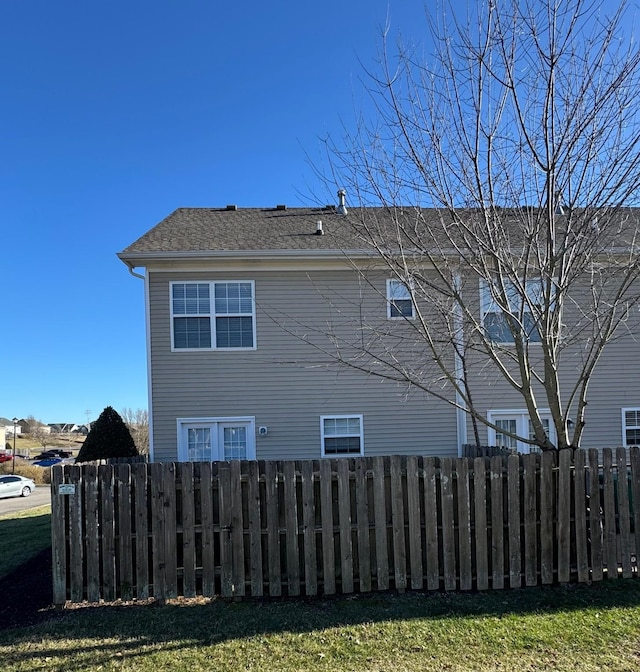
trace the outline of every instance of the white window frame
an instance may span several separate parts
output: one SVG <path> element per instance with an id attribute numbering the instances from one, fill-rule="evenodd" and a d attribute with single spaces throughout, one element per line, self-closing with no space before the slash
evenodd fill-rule
<path id="1" fill-rule="evenodd" d="M 627 430 L 640 430 L 640 407 L 628 407 L 621 409 L 622 433 L 622 446 L 627 447 L 638 445 L 640 445 L 640 441 L 628 443 L 627 439 Z M 638 424 L 632 425 L 627 425 L 626 414 L 628 412 L 634 412 L 637 416 Z"/>
<path id="2" fill-rule="evenodd" d="M 190 417 L 177 419 L 177 445 L 178 461 L 183 462 L 189 461 L 188 444 L 188 429 L 208 428 L 211 432 L 212 441 L 211 450 L 211 461 L 224 461 L 224 447 L 222 441 L 222 434 L 225 427 L 245 426 L 247 430 L 247 438 L 246 457 L 242 459 L 256 460 L 256 442 L 255 417 L 249 416 L 230 417 Z"/>
<path id="3" fill-rule="evenodd" d="M 415 320 L 415 309 L 410 285 L 398 279 L 386 279 L 386 286 L 387 314 L 387 319 L 392 320 Z M 392 315 L 392 308 L 397 300 L 409 301 L 411 308 L 411 315 L 406 315 L 402 314 L 396 315 Z"/>
<path id="4" fill-rule="evenodd" d="M 529 422 L 530 424 L 530 417 L 526 409 L 501 409 L 487 411 L 487 421 L 494 423 L 498 420 L 510 420 L 515 419 L 516 423 L 516 434 L 520 436 L 531 436 Z M 549 438 L 555 445 L 556 441 L 556 436 L 555 429 L 549 409 L 540 409 L 539 414 L 542 421 L 548 420 L 548 432 Z M 523 441 L 516 440 L 514 450 L 520 453 L 540 452 L 535 445 L 529 444 Z M 496 430 L 491 427 L 487 427 L 487 442 L 489 446 L 493 446 L 497 445 Z"/>
<path id="5" fill-rule="evenodd" d="M 255 292 L 255 280 L 236 280 L 227 280 L 206 281 L 198 280 L 182 280 L 170 281 L 169 286 L 170 326 L 171 352 L 190 352 L 227 351 L 231 352 L 242 351 L 251 351 L 257 349 L 256 315 Z M 176 347 L 174 330 L 175 324 L 175 318 L 200 317 L 209 319 L 211 336 L 211 347 L 186 348 Z M 252 346 L 230 347 L 217 347 L 216 317 L 251 317 L 252 323 Z M 245 313 L 230 314 L 216 313 L 215 306 L 215 293 L 216 285 L 227 285 L 230 284 L 249 284 L 251 288 L 251 314 Z M 209 313 L 186 314 L 174 313 L 173 289 L 174 285 L 202 284 L 209 285 Z"/>
<path id="6" fill-rule="evenodd" d="M 364 455 L 364 422 L 362 414 L 343 414 L 341 415 L 324 415 L 320 417 L 321 451 L 321 457 L 333 458 L 348 457 L 356 457 Z M 328 453 L 325 452 L 325 438 L 344 438 L 358 436 L 360 443 L 360 453 L 355 453 L 351 452 L 347 453 L 336 453 L 332 452 Z M 325 435 L 325 420 L 341 420 L 343 419 L 357 419 L 359 422 L 359 433 L 333 434 Z"/>
<path id="7" fill-rule="evenodd" d="M 487 328 L 485 326 L 485 322 L 487 315 L 500 314 L 504 313 L 493 297 L 491 291 L 491 284 L 486 280 L 480 279 L 480 301 L 481 323 L 487 338 L 492 342 L 507 345 L 513 345 L 515 342 L 511 333 L 508 334 L 508 339 L 503 339 L 491 338 Z M 526 281 L 526 288 L 527 294 L 531 303 L 536 303 L 535 298 L 535 291 L 541 292 L 542 286 L 542 280 L 532 278 Z M 527 342 L 531 344 L 540 344 L 540 339 L 539 332 L 534 335 L 532 332 L 527 338 Z M 531 315 L 531 311 L 525 304 L 523 307 L 525 313 Z M 509 286 L 513 286 L 512 282 L 508 280 L 504 280 L 508 290 Z M 518 303 L 521 300 L 519 291 L 515 293 Z"/>

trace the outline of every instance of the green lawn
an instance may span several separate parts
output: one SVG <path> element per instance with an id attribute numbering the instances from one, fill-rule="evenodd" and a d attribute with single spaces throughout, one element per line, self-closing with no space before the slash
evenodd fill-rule
<path id="1" fill-rule="evenodd" d="M 128 605 L 73 608 L 43 624 L 0 632 L 0 668 L 3 672 L 16 671 L 138 670 L 142 672 L 232 670 L 288 671 L 299 670 L 361 670 L 402 672 L 409 670 L 474 670 L 637 671 L 640 667 L 640 579 L 566 588 L 539 588 L 476 594 L 389 594 L 325 600 L 297 601 L 197 602 L 136 606 Z M 19 535 L 20 525 L 31 526 L 41 517 L 37 515 L 17 520 L 12 534 Z M 17 545 L 2 537 L 0 548 L 14 555 Z"/>
<path id="2" fill-rule="evenodd" d="M 0 578 L 8 574 L 14 569 L 44 549 L 51 546 L 51 507 L 48 505 L 35 508 L 19 513 L 0 516 Z"/>

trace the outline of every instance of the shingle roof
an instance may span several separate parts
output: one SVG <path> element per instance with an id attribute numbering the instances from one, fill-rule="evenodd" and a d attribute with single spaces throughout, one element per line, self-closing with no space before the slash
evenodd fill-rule
<path id="1" fill-rule="evenodd" d="M 420 219 L 420 226 L 442 235 L 442 225 L 446 220 L 447 212 L 433 209 L 400 208 L 394 211 L 386 208 L 349 208 L 346 215 L 338 213 L 332 205 L 322 208 L 236 208 L 230 206 L 226 208 L 179 208 L 117 255 L 124 261 L 137 265 L 147 258 L 169 257 L 195 254 L 272 253 L 306 253 L 329 254 L 372 250 L 371 236 L 388 243 L 398 238 L 396 223 L 398 218 L 408 227 L 403 235 L 405 239 L 416 219 Z M 640 210 L 628 209 L 614 215 L 627 221 L 624 232 L 616 226 L 617 232 L 609 231 L 609 245 L 614 242 L 627 244 L 637 235 Z M 496 213 L 509 230 L 509 220 L 516 220 L 523 215 L 514 216 L 514 211 L 504 210 Z M 483 221 L 479 211 L 463 210 L 470 225 L 476 219 Z M 519 225 L 512 230 L 516 240 L 523 235 Z M 317 224 L 321 220 L 324 235 L 316 235 Z M 365 219 L 369 229 L 364 236 L 360 223 Z"/>
<path id="2" fill-rule="evenodd" d="M 350 215 L 339 215 L 333 207 L 321 208 L 264 209 L 252 208 L 233 209 L 179 208 L 125 249 L 119 256 L 123 257 L 145 253 L 204 251 L 291 250 L 322 250 L 357 249 L 364 246 L 349 224 Z M 324 235 L 316 235 L 317 221 L 322 221 Z"/>

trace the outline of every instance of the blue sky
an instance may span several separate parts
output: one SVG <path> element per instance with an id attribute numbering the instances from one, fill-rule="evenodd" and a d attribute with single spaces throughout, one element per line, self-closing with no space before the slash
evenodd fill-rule
<path id="1" fill-rule="evenodd" d="M 222 3 L 214 0 L 112 0 L 106 4 L 86 0 L 22 0 L 0 2 L 0 192 L 3 253 L 0 265 L 4 320 L 0 338 L 1 352 L 0 417 L 33 415 L 45 422 L 80 422 L 97 416 L 105 406 L 147 408 L 143 288 L 115 255 L 174 209 L 183 206 L 242 206 L 306 205 L 305 195 L 316 186 L 307 156 L 319 157 L 319 138 L 329 132 L 340 134 L 341 120 L 350 121 L 362 97 L 360 81 L 364 67 L 372 67 L 380 42 L 380 28 L 390 16 L 392 31 L 420 40 L 425 32 L 423 3 L 398 0 L 325 0 L 319 3 L 292 1 Z"/>

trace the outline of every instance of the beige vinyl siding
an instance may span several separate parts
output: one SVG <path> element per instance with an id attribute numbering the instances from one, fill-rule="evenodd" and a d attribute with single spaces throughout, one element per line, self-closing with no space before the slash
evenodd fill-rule
<path id="1" fill-rule="evenodd" d="M 256 435 L 257 459 L 316 458 L 320 456 L 320 416 L 353 414 L 363 415 L 365 455 L 399 453 L 457 455 L 455 412 L 452 406 L 421 393 L 406 394 L 406 389 L 394 383 L 336 366 L 331 357 L 309 344 L 309 340 L 325 350 L 332 350 L 325 333 L 334 331 L 345 342 L 357 344 L 363 336 L 363 326 L 370 325 L 403 330 L 406 325 L 386 320 L 386 273 L 371 277 L 373 288 L 349 271 L 313 272 L 245 272 L 149 273 L 149 304 L 150 308 L 154 449 L 156 461 L 176 459 L 177 445 L 176 418 L 255 416 L 255 427 L 267 426 L 267 436 Z M 257 350 L 181 352 L 171 352 L 169 281 L 253 280 L 255 284 Z"/>
<path id="2" fill-rule="evenodd" d="M 622 445 L 622 430 L 621 409 L 627 407 L 640 407 L 640 344 L 637 339 L 640 329 L 640 314 L 636 306 L 630 313 L 629 322 L 605 348 L 604 352 L 594 371 L 588 390 L 586 416 L 586 423 L 581 443 L 583 448 L 598 448 Z M 510 410 L 523 409 L 525 405 L 522 397 L 500 376 L 490 367 L 486 367 L 482 361 L 478 361 L 475 367 L 471 366 L 472 375 L 471 384 L 481 412 L 485 413 L 489 410 Z M 577 343 L 574 347 L 568 348 L 562 353 L 560 365 L 560 376 L 563 398 L 568 399 L 570 383 L 574 382 L 581 368 L 581 347 L 585 343 Z M 576 305 L 588 306 L 588 285 L 576 291 Z M 543 388 L 539 385 L 534 388 L 540 408 L 548 406 Z M 570 304 L 563 319 L 570 333 L 574 317 Z M 479 424 L 481 443 L 487 443 L 487 427 Z M 467 438 L 470 443 L 474 442 L 471 420 L 467 420 Z M 535 353 L 539 345 L 531 345 L 531 352 Z"/>

